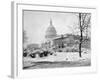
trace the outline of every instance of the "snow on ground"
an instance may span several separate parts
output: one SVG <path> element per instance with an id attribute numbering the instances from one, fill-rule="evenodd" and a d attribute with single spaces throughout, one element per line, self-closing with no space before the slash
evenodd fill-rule
<path id="1" fill-rule="evenodd" d="M 83 62 L 88 63 L 90 63 L 91 57 L 90 51 L 89 50 L 87 51 L 82 52 L 82 56 L 80 59 L 79 54 L 78 52 L 57 52 L 52 55 L 50 55 L 47 57 L 40 58 L 40 57 L 33 58 L 27 57 L 23 59 L 24 61 L 24 66 L 31 66 L 35 64 L 32 62 L 61 62 L 65 61 L 68 62 L 66 61 L 75 62 L 80 62 L 85 63 Z M 31 65 L 31 63 L 32 63 L 32 64 Z"/>
<path id="2" fill-rule="evenodd" d="M 56 52 L 55 54 L 51 55 L 50 55 L 47 57 L 39 58 L 41 57 L 31 58 L 29 57 L 23 58 L 23 69 L 32 69 L 43 68 L 47 68 L 62 67 L 71 67 L 86 66 L 90 66 L 91 64 L 91 56 L 90 51 L 84 51 L 83 53 L 82 51 L 82 56 L 80 59 L 79 54 L 78 52 Z"/>
<path id="3" fill-rule="evenodd" d="M 23 69 L 29 68 L 28 69 L 44 68 L 49 68 L 53 67 L 51 68 L 56 67 L 68 67 L 83 66 L 90 66 L 91 64 L 91 55 L 90 50 L 85 51 L 87 50 L 83 51 L 82 53 L 82 57 L 80 59 L 79 54 L 78 52 L 57 52 L 52 55 L 46 56 L 48 57 L 43 57 L 41 58 L 37 56 L 36 58 L 26 57 L 23 58 Z"/>

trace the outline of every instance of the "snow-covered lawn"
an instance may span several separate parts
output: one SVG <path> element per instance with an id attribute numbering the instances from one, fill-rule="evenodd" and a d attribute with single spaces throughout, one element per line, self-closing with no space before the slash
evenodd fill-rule
<path id="1" fill-rule="evenodd" d="M 31 66 L 35 65 L 35 63 L 40 62 L 73 62 L 80 63 L 78 62 L 82 63 L 86 63 L 84 64 L 89 63 L 90 63 L 91 59 L 91 55 L 89 50 L 87 51 L 82 52 L 82 56 L 80 59 L 79 54 L 78 52 L 57 52 L 52 55 L 50 55 L 46 57 L 41 58 L 39 57 L 33 58 L 27 57 L 23 58 L 24 66 L 24 67 Z"/>

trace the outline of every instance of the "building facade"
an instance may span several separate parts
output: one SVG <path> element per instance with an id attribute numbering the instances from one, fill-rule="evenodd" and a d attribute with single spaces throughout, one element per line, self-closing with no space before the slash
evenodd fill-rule
<path id="1" fill-rule="evenodd" d="M 45 42 L 41 44 L 42 48 L 47 48 L 45 49 L 54 48 L 59 49 L 60 48 L 64 48 L 68 46 L 73 46 L 76 42 L 75 41 L 79 39 L 77 37 L 76 40 L 75 40 L 73 35 L 69 34 L 67 34 L 57 35 L 57 32 L 54 26 L 53 25 L 52 20 L 50 20 L 50 23 L 48 28 L 47 28 L 45 36 L 46 42 Z"/>

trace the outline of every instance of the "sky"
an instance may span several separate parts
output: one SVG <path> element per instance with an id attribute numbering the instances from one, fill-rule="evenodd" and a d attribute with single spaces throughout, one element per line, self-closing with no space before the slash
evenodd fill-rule
<path id="1" fill-rule="evenodd" d="M 73 30 L 71 29 L 75 29 L 72 27 L 76 27 L 76 24 L 77 26 L 79 19 L 78 21 L 78 17 L 76 13 L 72 13 L 58 12 L 54 12 L 38 11 L 33 11 L 25 10 L 23 16 L 24 14 L 24 30 L 26 31 L 26 35 L 28 38 L 28 43 L 38 43 L 38 44 L 44 41 L 45 40 L 45 36 L 46 30 L 49 26 L 50 24 L 50 19 L 52 19 L 53 26 L 54 26 L 56 30 L 58 35 L 70 33 L 72 33 Z"/>

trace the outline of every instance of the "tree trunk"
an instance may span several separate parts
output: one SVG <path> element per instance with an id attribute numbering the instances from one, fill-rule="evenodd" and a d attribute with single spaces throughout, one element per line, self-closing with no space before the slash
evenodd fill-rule
<path id="1" fill-rule="evenodd" d="M 81 53 L 82 51 L 81 52 L 82 40 L 82 31 L 81 33 L 79 46 L 79 56 L 82 57 Z"/>
<path id="2" fill-rule="evenodd" d="M 79 57 L 82 57 L 81 51 L 82 53 L 81 49 L 82 45 L 82 40 L 83 36 L 82 31 L 81 18 L 81 13 L 79 13 L 79 17 L 80 27 L 80 36 L 79 49 Z"/>

